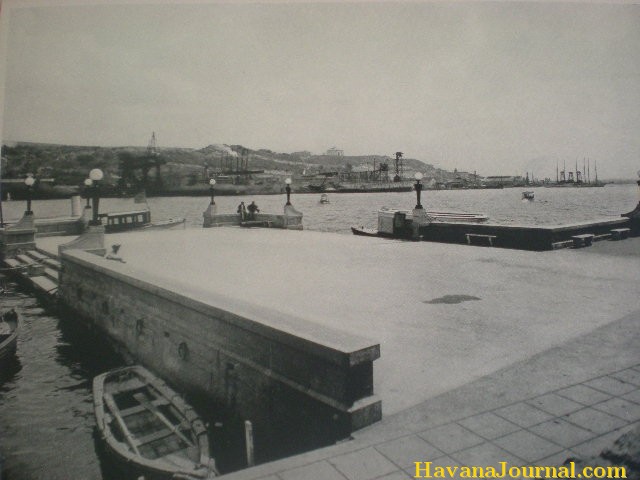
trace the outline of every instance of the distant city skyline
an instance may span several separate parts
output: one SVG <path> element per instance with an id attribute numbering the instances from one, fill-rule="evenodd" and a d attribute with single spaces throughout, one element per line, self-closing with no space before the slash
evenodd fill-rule
<path id="1" fill-rule="evenodd" d="M 396 151 L 447 170 L 478 171 L 485 175 L 534 173 L 537 178 L 555 177 L 556 163 L 582 167 L 583 160 L 597 161 L 599 178 L 635 178 L 640 165 L 640 7 L 627 3 L 485 2 L 271 2 L 265 3 L 200 1 L 195 3 L 140 1 L 117 5 L 101 1 L 5 0 L 2 5 L 2 140 L 97 146 L 145 146 L 154 130 L 160 147 L 202 148 L 210 144 L 223 143 L 287 153 L 306 150 L 318 155 L 334 147 L 350 155 L 393 155 Z"/>

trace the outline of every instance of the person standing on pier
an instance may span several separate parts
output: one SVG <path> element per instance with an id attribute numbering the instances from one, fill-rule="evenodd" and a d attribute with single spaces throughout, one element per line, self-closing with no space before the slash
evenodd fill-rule
<path id="1" fill-rule="evenodd" d="M 260 211 L 258 207 L 255 203 L 255 201 L 251 201 L 253 202 L 247 207 L 249 214 L 249 219 L 251 220 L 255 220 L 255 214 Z"/>
<path id="2" fill-rule="evenodd" d="M 238 205 L 237 212 L 240 216 L 240 220 L 243 221 L 246 219 L 247 214 L 247 210 L 243 201 Z"/>

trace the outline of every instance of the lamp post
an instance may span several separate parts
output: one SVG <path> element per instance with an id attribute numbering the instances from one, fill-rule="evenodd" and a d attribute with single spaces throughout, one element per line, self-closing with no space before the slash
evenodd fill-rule
<path id="1" fill-rule="evenodd" d="M 24 182 L 27 187 L 27 209 L 25 213 L 25 215 L 32 215 L 33 211 L 31 210 L 32 194 L 32 188 L 35 182 L 35 180 L 33 176 L 29 175 L 25 178 Z"/>
<path id="2" fill-rule="evenodd" d="M 90 188 L 93 183 L 93 181 L 89 178 L 88 178 L 84 180 L 85 189 L 86 201 L 86 205 L 85 209 L 90 207 Z"/>
<path id="3" fill-rule="evenodd" d="M 415 188 L 417 199 L 417 203 L 415 207 L 415 209 L 423 209 L 422 205 L 421 204 L 421 195 L 422 187 L 423 187 L 420 181 L 423 177 L 423 174 L 419 172 L 416 172 L 414 176 L 416 180 L 416 182 L 414 186 Z"/>
<path id="4" fill-rule="evenodd" d="M 93 188 L 92 189 L 92 200 L 93 218 L 88 224 L 92 226 L 97 226 L 102 224 L 98 217 L 99 211 L 99 183 L 103 178 L 103 173 L 101 169 L 95 168 L 90 171 L 89 176 L 89 180 L 91 180 Z M 87 185 L 87 182 L 84 183 Z"/>
<path id="5" fill-rule="evenodd" d="M 285 181 L 286 186 L 285 191 L 286 189 L 287 201 L 285 205 L 291 205 L 290 198 L 291 193 L 291 189 L 290 184 L 292 183 L 292 179 L 291 178 L 287 178 Z"/>
<path id="6" fill-rule="evenodd" d="M 211 205 L 215 205 L 214 198 L 214 185 L 216 184 L 216 180 L 213 178 L 212 177 L 209 181 L 210 189 L 210 195 L 211 199 L 210 203 Z"/>

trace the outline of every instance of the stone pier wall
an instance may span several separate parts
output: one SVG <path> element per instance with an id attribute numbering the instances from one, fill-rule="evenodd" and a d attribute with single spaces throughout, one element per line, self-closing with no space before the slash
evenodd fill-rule
<path id="1" fill-rule="evenodd" d="M 322 431 L 329 437 L 340 438 L 381 418 L 381 403 L 373 394 L 373 361 L 381 355 L 378 344 L 296 318 L 211 294 L 203 301 L 201 296 L 176 293 L 166 279 L 151 278 L 128 267 L 78 250 L 62 252 L 62 267 L 59 291 L 63 302 L 108 340 L 174 385 L 202 394 L 252 420 L 260 433 L 296 419 L 297 433 Z"/>

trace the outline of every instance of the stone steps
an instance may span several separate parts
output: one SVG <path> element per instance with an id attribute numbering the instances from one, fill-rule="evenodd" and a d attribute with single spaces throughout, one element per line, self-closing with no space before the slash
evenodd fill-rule
<path id="1" fill-rule="evenodd" d="M 38 292 L 53 296 L 57 292 L 59 281 L 60 262 L 56 259 L 44 252 L 33 249 L 29 249 L 24 253 L 19 254 L 12 258 L 8 258 L 4 260 L 4 264 L 12 270 L 9 271 L 26 283 L 27 281 L 32 288 Z"/>

